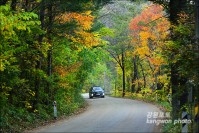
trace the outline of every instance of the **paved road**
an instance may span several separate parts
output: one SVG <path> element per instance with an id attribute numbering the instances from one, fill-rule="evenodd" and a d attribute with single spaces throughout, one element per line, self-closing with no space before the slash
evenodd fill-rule
<path id="1" fill-rule="evenodd" d="M 105 98 L 98 98 L 90 99 L 88 98 L 88 94 L 84 94 L 84 96 L 87 100 L 90 106 L 88 108 L 85 112 L 79 115 L 73 117 L 67 120 L 61 121 L 63 122 L 58 122 L 53 125 L 44 127 L 38 130 L 33 131 L 36 132 L 93 132 L 91 133 L 98 132 L 121 132 L 119 133 L 126 132 L 152 132 L 156 131 L 157 133 L 157 125 L 153 124 L 146 123 L 147 117 L 148 112 L 154 112 L 160 111 L 158 108 L 153 105 L 146 103 L 138 101 L 127 99 L 115 98 L 106 96 Z"/>

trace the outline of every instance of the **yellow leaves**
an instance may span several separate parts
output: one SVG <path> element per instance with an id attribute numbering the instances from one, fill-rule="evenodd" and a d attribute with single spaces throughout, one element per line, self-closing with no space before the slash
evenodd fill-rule
<path id="1" fill-rule="evenodd" d="M 150 37 L 150 33 L 148 32 L 140 32 L 140 36 L 141 40 L 146 40 Z"/>
<path id="2" fill-rule="evenodd" d="M 164 75 L 159 75 L 158 78 L 159 82 L 164 83 L 166 85 L 168 85 L 170 81 L 169 76 L 168 78 L 167 74 L 162 74 Z"/>
<path id="3" fill-rule="evenodd" d="M 59 82 L 59 86 L 65 88 L 69 87 L 69 83 L 63 79 L 62 78 Z"/>
<path id="4" fill-rule="evenodd" d="M 156 58 L 149 58 L 150 63 L 154 65 L 155 66 L 159 66 L 163 64 L 164 62 L 163 58 L 159 57 L 154 57 Z"/>
<path id="5" fill-rule="evenodd" d="M 73 42 L 78 44 L 82 44 L 83 46 L 90 47 L 97 45 L 98 45 L 100 40 L 98 35 L 96 33 L 90 32 L 94 20 L 94 16 L 91 15 L 91 11 L 89 10 L 83 13 L 79 13 L 73 12 L 65 14 L 63 14 L 60 16 L 58 16 L 58 21 L 59 19 L 60 23 L 66 23 L 75 22 L 77 26 L 73 32 L 74 34 L 67 34 L 66 37 L 70 39 Z"/>
<path id="6" fill-rule="evenodd" d="M 76 35 L 77 36 L 70 36 L 70 38 L 73 42 L 78 43 L 84 44 L 84 46 L 89 47 L 93 46 L 98 45 L 99 41 L 98 35 L 97 34 L 88 32 L 82 30 L 80 31 L 75 31 Z"/>
<path id="7" fill-rule="evenodd" d="M 90 11 L 87 11 L 83 14 L 90 15 L 91 15 L 92 11 L 88 10 Z"/>
<path id="8" fill-rule="evenodd" d="M 139 47 L 136 49 L 136 53 L 141 56 L 140 57 L 140 58 L 144 58 L 148 55 L 150 55 L 150 52 L 148 47 L 146 46 L 142 46 L 144 47 Z"/>
<path id="9" fill-rule="evenodd" d="M 159 5 L 153 4 L 151 4 L 151 5 L 144 9 L 139 15 L 132 19 L 129 25 L 129 29 L 131 30 L 132 41 L 131 41 L 134 46 L 135 50 L 133 54 L 140 57 L 142 59 L 149 63 L 150 67 L 151 67 L 154 74 L 159 70 L 159 67 L 165 63 L 165 61 L 163 57 L 161 57 L 161 53 L 162 53 L 165 42 L 166 39 L 169 34 L 170 23 L 169 22 L 164 16 L 163 7 Z"/>
<path id="10" fill-rule="evenodd" d="M 151 56 L 153 57 L 148 58 L 149 62 L 153 67 L 153 74 L 159 73 L 158 72 L 159 70 L 161 65 L 165 64 L 166 63 L 163 57 L 156 55 Z"/>
<path id="11" fill-rule="evenodd" d="M 25 102 L 25 106 L 27 109 L 31 109 L 32 107 L 30 103 L 26 101 Z"/>

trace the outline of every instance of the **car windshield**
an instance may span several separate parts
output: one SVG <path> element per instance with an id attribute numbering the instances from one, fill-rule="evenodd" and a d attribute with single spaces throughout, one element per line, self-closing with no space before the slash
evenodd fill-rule
<path id="1" fill-rule="evenodd" d="M 93 90 L 98 91 L 103 89 L 100 87 L 93 87 Z"/>

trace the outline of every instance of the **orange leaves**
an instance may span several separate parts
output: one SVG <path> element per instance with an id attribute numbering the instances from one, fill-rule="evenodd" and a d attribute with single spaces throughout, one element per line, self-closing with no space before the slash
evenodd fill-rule
<path id="1" fill-rule="evenodd" d="M 159 18 L 163 16 L 162 10 L 164 9 L 159 5 L 153 4 L 149 6 L 144 9 L 141 13 L 142 14 L 137 15 L 136 17 L 132 19 L 129 25 L 130 30 L 135 32 L 139 32 L 141 30 L 145 30 L 147 29 L 147 25 L 151 22 L 154 21 Z"/>
<path id="2" fill-rule="evenodd" d="M 163 58 L 159 57 L 155 57 L 157 58 L 151 58 L 149 59 L 150 63 L 154 65 L 155 66 L 159 66 L 164 63 L 164 62 Z"/>
<path id="3" fill-rule="evenodd" d="M 134 54 L 138 55 L 140 58 L 148 60 L 150 64 L 154 66 L 154 70 L 158 67 L 162 65 L 164 61 L 160 54 L 162 49 L 161 49 L 164 44 L 164 40 L 165 40 L 169 33 L 170 24 L 168 20 L 164 17 L 163 7 L 159 5 L 155 4 L 152 4 L 147 7 L 138 15 L 130 21 L 129 28 L 131 32 L 132 40 L 135 50 Z"/>
<path id="4" fill-rule="evenodd" d="M 137 37 L 138 37 L 140 32 L 143 31 L 151 33 L 151 35 L 155 36 L 153 34 L 157 33 L 157 31 L 159 32 L 168 30 L 170 25 L 168 20 L 164 17 L 164 14 L 162 6 L 154 4 L 153 4 L 149 6 L 142 11 L 141 14 L 137 15 L 136 17 L 132 19 L 129 25 L 129 29 L 131 30 L 132 36 Z"/>
<path id="5" fill-rule="evenodd" d="M 146 21 L 151 20 L 152 20 L 152 21 L 161 17 L 162 17 L 162 15 L 163 7 L 157 4 L 151 4 L 150 6 L 145 9 L 142 13 L 143 14 L 147 14 L 145 15 L 144 15 L 146 19 Z"/>
<path id="6" fill-rule="evenodd" d="M 189 19 L 188 13 L 187 15 L 185 12 L 181 12 L 179 15 L 178 13 L 179 19 L 178 21 L 181 23 L 184 23 L 188 21 Z"/>
<path id="7" fill-rule="evenodd" d="M 92 27 L 92 23 L 93 25 L 94 18 L 91 14 L 91 11 L 87 11 L 83 13 L 81 13 L 73 12 L 65 14 L 62 14 L 62 15 L 58 17 L 58 19 L 60 22 L 61 23 L 66 23 L 75 22 L 77 26 L 73 32 L 75 34 L 67 34 L 66 37 L 70 39 L 75 43 L 81 44 L 87 47 L 89 47 L 93 46 L 98 45 L 99 41 L 99 39 L 100 38 L 96 37 L 95 33 L 89 31 Z"/>
<path id="8" fill-rule="evenodd" d="M 58 73 L 61 77 L 65 77 L 63 76 L 67 75 L 68 72 L 64 70 L 66 69 L 62 66 L 56 66 L 54 69 L 54 71 Z"/>
<path id="9" fill-rule="evenodd" d="M 148 58 L 150 65 L 151 63 L 154 67 L 154 74 L 158 72 L 160 66 L 165 63 L 164 59 L 163 58 L 159 56 L 155 56 L 155 57 Z"/>
<path id="10" fill-rule="evenodd" d="M 73 20 L 76 22 L 78 23 L 76 24 L 80 25 L 78 26 L 84 30 L 90 30 L 93 22 L 94 18 L 91 14 L 90 16 L 91 11 L 88 11 L 84 13 L 77 13 L 75 12 L 64 14 L 61 16 L 61 22 L 64 23 L 69 22 Z"/>
<path id="11" fill-rule="evenodd" d="M 77 71 L 80 66 L 81 66 L 81 62 L 78 62 L 68 67 L 62 66 L 56 66 L 54 69 L 54 71 L 60 75 L 61 77 L 65 77 L 66 76 L 70 73 Z"/>

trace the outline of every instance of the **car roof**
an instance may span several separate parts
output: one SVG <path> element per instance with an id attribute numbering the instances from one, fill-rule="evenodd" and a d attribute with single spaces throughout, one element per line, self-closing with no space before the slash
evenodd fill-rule
<path id="1" fill-rule="evenodd" d="M 103 89 L 99 86 L 94 86 L 92 87 L 90 88 L 92 89 Z"/>

